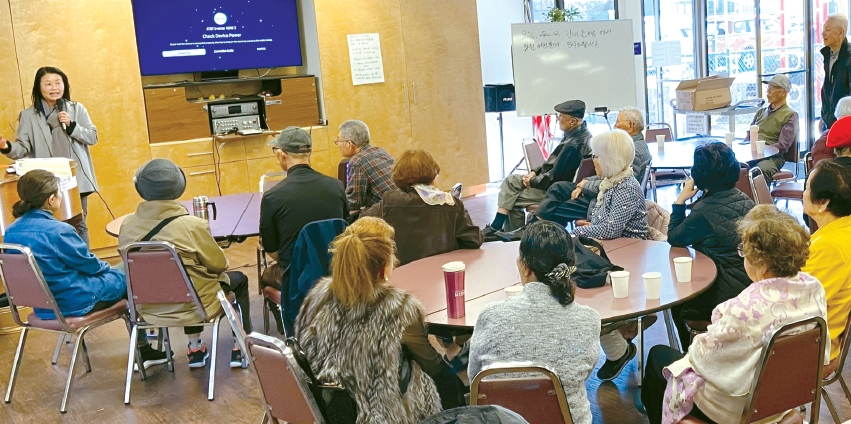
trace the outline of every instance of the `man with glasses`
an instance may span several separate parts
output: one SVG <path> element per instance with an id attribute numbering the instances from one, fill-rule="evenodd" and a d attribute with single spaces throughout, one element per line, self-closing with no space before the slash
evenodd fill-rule
<path id="1" fill-rule="evenodd" d="M 340 125 L 338 135 L 335 144 L 343 157 L 350 159 L 347 166 L 347 176 L 346 195 L 351 213 L 356 213 L 379 202 L 385 192 L 396 189 L 391 177 L 391 171 L 394 164 L 394 160 L 387 151 L 379 147 L 370 145 L 370 135 L 368 127 L 364 122 L 357 120 L 347 120 Z"/>
<path id="2" fill-rule="evenodd" d="M 267 255 L 277 262 L 266 269 L 261 278 L 261 287 L 269 286 L 280 290 L 282 282 L 289 277 L 287 272 L 291 260 L 293 247 L 301 230 L 306 224 L 320 220 L 338 218 L 345 219 L 348 215 L 348 206 L 342 183 L 338 180 L 321 174 L 310 167 L 309 160 L 312 149 L 312 141 L 309 134 L 301 128 L 292 126 L 285 129 L 269 143 L 282 169 L 287 172 L 287 177 L 263 194 L 260 210 L 260 230 L 261 243 Z M 274 314 L 276 320 L 280 320 L 280 312 Z M 282 323 L 278 322 L 279 331 L 283 332 Z"/>
<path id="3" fill-rule="evenodd" d="M 820 51 L 823 57 L 825 76 L 821 91 L 821 130 L 824 131 L 830 128 L 837 119 L 834 114 L 837 103 L 841 98 L 851 94 L 851 48 L 846 38 L 848 26 L 848 18 L 839 12 L 828 17 L 823 26 L 822 34 L 824 47 Z"/>
<path id="4" fill-rule="evenodd" d="M 793 147 L 798 139 L 798 124 L 799 120 L 798 113 L 790 108 L 787 103 L 787 95 L 791 88 L 791 83 L 789 77 L 783 74 L 776 74 L 768 81 L 762 82 L 768 85 L 766 96 L 769 104 L 759 109 L 756 113 L 751 124 L 759 126 L 759 139 L 778 149 L 778 154 L 759 160 L 748 162 L 749 167 L 756 166 L 760 168 L 768 185 L 772 184 L 773 176 L 785 163 L 784 156 L 788 150 Z M 750 141 L 750 132 L 745 136 L 745 141 Z"/>
<path id="5" fill-rule="evenodd" d="M 495 233 L 504 229 L 507 220 L 510 227 L 506 230 L 517 229 L 524 225 L 525 219 L 522 208 L 538 203 L 544 199 L 546 191 L 551 185 L 559 181 L 572 181 L 583 158 L 591 154 L 588 142 L 592 136 L 583 120 L 586 106 L 582 100 L 571 100 L 555 106 L 560 129 L 564 132 L 563 139 L 543 165 L 532 170 L 526 175 L 510 175 L 502 182 L 498 198 L 498 211 L 492 223 L 486 226 L 484 231 L 485 241 L 495 241 L 500 239 Z"/>

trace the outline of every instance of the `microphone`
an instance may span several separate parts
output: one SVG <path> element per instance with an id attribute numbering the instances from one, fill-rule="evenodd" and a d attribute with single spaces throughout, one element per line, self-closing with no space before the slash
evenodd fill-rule
<path id="1" fill-rule="evenodd" d="M 61 99 L 58 99 L 56 104 L 56 108 L 58 112 L 62 112 L 66 111 L 65 99 L 63 98 L 59 98 Z M 67 131 L 67 127 L 65 123 L 61 123 L 61 124 L 63 131 Z"/>

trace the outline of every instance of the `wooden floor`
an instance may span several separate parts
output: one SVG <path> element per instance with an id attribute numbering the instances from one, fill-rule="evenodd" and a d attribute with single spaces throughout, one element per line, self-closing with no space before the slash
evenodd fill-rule
<path id="1" fill-rule="evenodd" d="M 69 400 L 68 414 L 58 413 L 72 345 L 66 345 L 57 365 L 51 365 L 50 361 L 57 336 L 35 332 L 29 337 L 12 404 L 0 405 L 0 423 L 147 423 L 258 423 L 262 415 L 262 406 L 253 372 L 249 369 L 230 369 L 227 365 L 232 342 L 228 331 L 222 331 L 217 369 L 216 399 L 211 402 L 206 400 L 207 369 L 189 370 L 182 348 L 187 343 L 181 330 L 171 331 L 177 351 L 175 373 L 168 373 L 164 365 L 151 368 L 147 381 L 141 381 L 134 375 L 131 405 L 125 406 L 122 402 L 128 335 L 122 322 L 114 322 L 91 332 L 87 339 L 93 371 L 86 374 L 80 360 Z M 615 381 L 602 383 L 593 376 L 586 383 L 595 423 L 647 423 L 646 417 L 637 412 L 632 402 L 637 392 L 637 360 L 633 360 Z M 262 330 L 261 301 L 256 289 L 255 252 L 256 238 L 226 249 L 232 267 L 240 270 L 249 276 L 252 298 L 252 320 L 256 329 Z M 496 191 L 492 188 L 484 195 L 464 200 L 475 223 L 482 226 L 489 222 L 496 210 Z M 0 377 L 0 388 L 4 393 L 18 339 L 16 335 L 0 336 Z M 668 343 L 661 318 L 646 334 L 646 349 L 653 345 Z M 851 419 L 851 405 L 843 398 L 840 387 L 828 388 L 843 420 Z M 676 195 L 675 189 L 662 189 L 660 193 L 660 204 L 669 208 Z M 821 422 L 832 422 L 826 406 L 822 403 Z M 800 215 L 800 201 L 789 204 L 792 213 Z M 851 379 L 851 367 L 845 366 L 844 375 Z M 204 334 L 209 347 L 211 334 L 208 330 Z"/>

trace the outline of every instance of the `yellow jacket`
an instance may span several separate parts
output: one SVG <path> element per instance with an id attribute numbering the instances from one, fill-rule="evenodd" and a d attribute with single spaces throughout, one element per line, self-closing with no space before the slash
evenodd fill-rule
<path id="1" fill-rule="evenodd" d="M 848 317 L 851 312 L 851 253 L 848 249 L 848 242 L 851 238 L 851 216 L 840 218 L 821 228 L 812 235 L 809 257 L 803 271 L 817 278 L 822 284 L 825 290 L 827 305 L 827 321 L 831 342 L 831 349 L 830 360 L 836 359 L 840 352 L 839 339 L 845 328 Z"/>

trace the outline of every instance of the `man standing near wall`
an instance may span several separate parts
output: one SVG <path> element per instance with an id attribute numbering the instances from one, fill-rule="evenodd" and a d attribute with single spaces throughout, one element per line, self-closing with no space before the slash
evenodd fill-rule
<path id="1" fill-rule="evenodd" d="M 824 46 L 820 51 L 823 56 L 825 75 L 821 93 L 822 106 L 821 111 L 821 123 L 820 128 L 822 132 L 831 127 L 836 120 L 834 113 L 837 103 L 841 98 L 851 94 L 851 48 L 846 38 L 848 26 L 848 20 L 845 15 L 838 13 L 829 16 L 824 25 L 822 32 Z"/>

